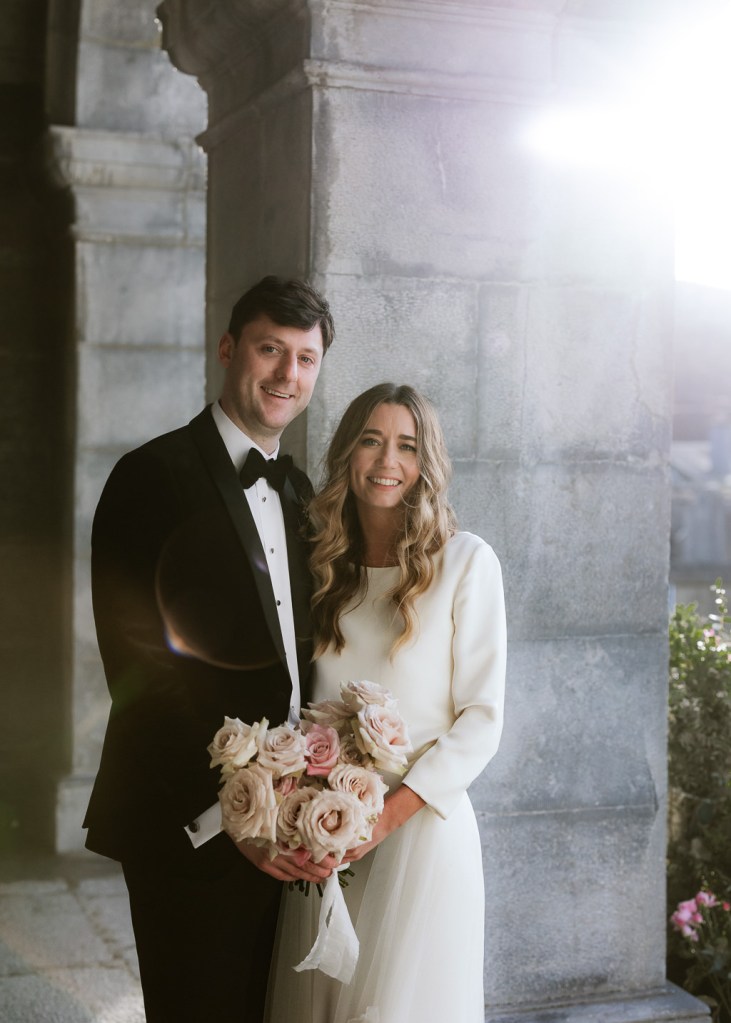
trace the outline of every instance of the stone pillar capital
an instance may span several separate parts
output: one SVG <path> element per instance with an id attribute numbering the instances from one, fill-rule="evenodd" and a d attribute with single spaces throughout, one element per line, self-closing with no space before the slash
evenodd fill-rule
<path id="1" fill-rule="evenodd" d="M 308 0 L 219 0 L 212 4 L 201 4 L 199 0 L 164 0 L 158 5 L 157 14 L 163 26 L 163 46 L 168 52 L 173 63 L 182 71 L 196 76 L 204 83 L 216 69 L 236 56 L 240 59 L 260 47 L 268 26 L 285 15 L 288 22 L 299 20 L 308 7 Z"/>
<path id="2" fill-rule="evenodd" d="M 156 136 L 139 133 L 129 133 L 53 125 L 47 135 L 46 158 L 47 166 L 57 184 L 63 187 L 70 186 L 164 189 L 194 188 L 199 190 L 205 188 L 205 156 L 192 140 L 167 140 Z"/>
<path id="3" fill-rule="evenodd" d="M 167 242 L 185 239 L 188 243 L 202 244 L 204 239 L 204 208 L 207 164 L 203 152 L 191 139 L 171 140 L 141 133 L 126 133 L 51 125 L 45 139 L 45 158 L 49 176 L 58 188 L 69 188 L 74 196 L 75 212 L 72 234 L 78 239 L 116 239 L 140 237 Z"/>

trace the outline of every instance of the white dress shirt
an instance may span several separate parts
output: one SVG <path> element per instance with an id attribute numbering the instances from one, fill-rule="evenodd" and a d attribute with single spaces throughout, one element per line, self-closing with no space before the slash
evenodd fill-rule
<path id="1" fill-rule="evenodd" d="M 284 521 L 279 493 L 263 478 L 259 478 L 254 485 L 244 490 L 264 551 L 273 589 L 289 672 L 292 680 L 289 720 L 292 724 L 299 722 L 300 690 L 295 635 Z M 279 449 L 270 454 L 266 453 L 231 421 L 218 403 L 212 405 L 213 419 L 238 474 L 251 448 L 256 448 L 267 459 L 276 457 Z M 184 829 L 195 847 L 207 841 L 222 829 L 220 805 L 218 801 Z"/>

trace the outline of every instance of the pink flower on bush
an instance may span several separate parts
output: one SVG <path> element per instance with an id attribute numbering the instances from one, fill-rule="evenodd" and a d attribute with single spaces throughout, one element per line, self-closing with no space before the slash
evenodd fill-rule
<path id="1" fill-rule="evenodd" d="M 722 909 L 729 911 L 731 907 L 728 903 L 719 903 L 717 898 L 712 892 L 701 890 L 696 895 L 694 899 L 680 902 L 670 919 L 672 925 L 685 937 L 694 942 L 698 942 L 699 938 L 697 928 L 706 922 L 702 912 L 703 908 L 708 909 L 721 905 Z"/>
<path id="2" fill-rule="evenodd" d="M 307 761 L 306 772 L 307 776 L 314 776 L 327 777 L 332 769 L 337 764 L 340 751 L 340 743 L 338 733 L 334 727 L 321 724 L 312 724 L 307 727 L 305 735 L 306 750 L 305 757 Z"/>
<path id="3" fill-rule="evenodd" d="M 671 924 L 684 936 L 688 938 L 692 941 L 697 941 L 698 937 L 694 925 L 702 923 L 703 919 L 700 913 L 695 899 L 680 902 L 676 910 L 671 917 Z"/>
<path id="4" fill-rule="evenodd" d="M 703 906 L 712 907 L 718 904 L 716 897 L 712 893 L 704 891 L 699 891 L 695 897 L 695 901 L 698 906 Z"/>
<path id="5" fill-rule="evenodd" d="M 682 934 L 687 944 L 680 946 L 680 954 L 694 963 L 687 975 L 686 982 L 689 990 L 695 992 L 701 983 L 708 983 L 713 991 L 713 1001 L 721 1006 L 720 1019 L 731 1019 L 731 915 L 731 904 L 726 901 L 720 901 L 713 892 L 701 888 L 692 899 L 679 903 L 670 919 L 674 928 Z"/>

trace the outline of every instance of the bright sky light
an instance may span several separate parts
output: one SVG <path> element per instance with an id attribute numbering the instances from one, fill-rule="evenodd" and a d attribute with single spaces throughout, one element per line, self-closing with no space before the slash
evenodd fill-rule
<path id="1" fill-rule="evenodd" d="M 533 126 L 529 143 L 547 158 L 607 171 L 644 177 L 653 188 L 667 187 L 675 207 L 676 279 L 731 290 L 731 4 L 725 2 L 714 18 L 694 22 L 673 40 L 667 40 L 652 60 L 626 84 L 626 93 L 610 106 L 561 107 L 547 113 Z"/>

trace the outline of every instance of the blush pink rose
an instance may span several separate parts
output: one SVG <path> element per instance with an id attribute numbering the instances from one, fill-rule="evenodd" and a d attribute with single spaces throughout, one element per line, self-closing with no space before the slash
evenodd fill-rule
<path id="1" fill-rule="evenodd" d="M 271 773 L 255 763 L 229 774 L 219 792 L 219 800 L 221 807 L 223 828 L 235 841 L 254 840 L 262 844 L 273 843 L 276 839 L 277 804 L 273 787 Z"/>
<path id="2" fill-rule="evenodd" d="M 305 735 L 305 742 L 306 746 L 305 755 L 307 761 L 306 774 L 310 776 L 327 777 L 333 767 L 337 764 L 340 751 L 339 737 L 335 728 L 319 724 L 310 724 L 307 728 Z"/>
<path id="3" fill-rule="evenodd" d="M 405 723 L 396 709 L 392 707 L 369 704 L 359 711 L 354 726 L 355 741 L 361 751 L 371 756 L 377 769 L 398 774 L 404 774 L 408 764 L 407 754 L 413 750 Z"/>
<path id="4" fill-rule="evenodd" d="M 392 693 L 379 684 L 366 680 L 353 680 L 341 683 L 340 687 L 342 702 L 351 714 L 356 714 L 366 706 L 371 705 L 376 705 L 384 707 L 396 707 L 396 702 Z"/>
<path id="5" fill-rule="evenodd" d="M 366 768 L 370 770 L 374 770 L 373 762 L 370 756 L 359 748 L 352 733 L 340 737 L 340 754 L 339 758 L 341 763 Z"/>
<path id="6" fill-rule="evenodd" d="M 238 719 L 225 716 L 224 724 L 216 733 L 207 750 L 211 757 L 211 767 L 221 766 L 223 775 L 228 775 L 233 771 L 243 767 L 258 754 L 261 741 L 267 731 L 268 721 L 264 719 L 251 725 L 245 724 Z"/>
<path id="7" fill-rule="evenodd" d="M 286 795 L 282 800 L 279 807 L 276 826 L 277 840 L 282 849 L 297 849 L 303 844 L 299 829 L 300 816 L 305 805 L 319 795 L 321 790 L 314 786 L 303 786 Z"/>
<path id="8" fill-rule="evenodd" d="M 353 847 L 360 841 L 366 840 L 369 829 L 364 817 L 360 802 L 348 793 L 326 789 L 320 792 L 318 796 L 305 804 L 301 812 L 298 827 L 302 840 L 301 844 L 311 850 L 313 860 L 317 863 L 330 853 L 340 861 L 346 850 Z"/>
<path id="9" fill-rule="evenodd" d="M 299 782 L 298 776 L 292 775 L 287 775 L 279 778 L 274 781 L 273 785 L 276 797 L 279 801 L 297 789 Z"/>
<path id="10" fill-rule="evenodd" d="M 299 730 L 293 728 L 289 725 L 282 725 L 267 731 L 260 743 L 258 762 L 277 776 L 303 773 L 306 767 L 305 756 L 305 741 Z"/>
<path id="11" fill-rule="evenodd" d="M 332 790 L 347 792 L 360 801 L 367 819 L 374 821 L 384 808 L 384 796 L 389 788 L 378 773 L 361 767 L 345 764 L 341 764 L 334 768 L 328 779 L 328 784 Z"/>
<path id="12" fill-rule="evenodd" d="M 308 704 L 308 709 L 302 709 L 301 714 L 304 719 L 314 723 L 333 727 L 339 730 L 347 721 L 350 713 L 343 702 L 335 700 L 325 700 Z"/>

